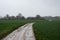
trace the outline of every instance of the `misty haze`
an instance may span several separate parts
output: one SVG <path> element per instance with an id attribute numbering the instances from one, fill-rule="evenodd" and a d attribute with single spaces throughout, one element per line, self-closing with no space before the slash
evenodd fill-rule
<path id="1" fill-rule="evenodd" d="M 60 0 L 0 0 L 0 40 L 60 40 Z"/>

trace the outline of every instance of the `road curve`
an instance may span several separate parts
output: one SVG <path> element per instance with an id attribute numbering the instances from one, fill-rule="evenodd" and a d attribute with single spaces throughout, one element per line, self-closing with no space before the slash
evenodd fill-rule
<path id="1" fill-rule="evenodd" d="M 14 31 L 6 37 L 1 40 L 35 40 L 35 37 L 33 32 L 32 25 L 35 23 L 30 23 L 26 24 L 23 26 Z"/>

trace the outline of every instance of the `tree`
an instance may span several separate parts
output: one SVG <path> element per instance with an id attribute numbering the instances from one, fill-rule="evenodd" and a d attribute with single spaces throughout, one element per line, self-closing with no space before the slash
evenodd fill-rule
<path id="1" fill-rule="evenodd" d="M 10 19 L 10 16 L 8 14 L 3 18 L 6 19 Z"/>
<path id="2" fill-rule="evenodd" d="M 11 16 L 10 19 L 16 19 L 15 16 Z"/>
<path id="3" fill-rule="evenodd" d="M 41 19 L 41 16 L 40 15 L 36 15 L 35 19 L 36 18 L 37 19 Z"/>
<path id="4" fill-rule="evenodd" d="M 16 17 L 16 19 L 25 19 L 25 17 L 21 15 L 23 14 L 19 13 Z"/>
<path id="5" fill-rule="evenodd" d="M 16 19 L 21 19 L 22 15 L 20 12 L 16 17 Z"/>
<path id="6" fill-rule="evenodd" d="M 22 19 L 25 19 L 24 15 L 23 17 L 22 15 Z"/>
<path id="7" fill-rule="evenodd" d="M 18 17 L 20 17 L 21 19 L 22 16 L 21 12 L 20 14 L 19 12 Z"/>

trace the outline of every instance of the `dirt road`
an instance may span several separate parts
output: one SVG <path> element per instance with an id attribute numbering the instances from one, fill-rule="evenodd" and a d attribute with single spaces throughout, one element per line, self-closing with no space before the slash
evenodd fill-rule
<path id="1" fill-rule="evenodd" d="M 27 24 L 26 24 L 23 26 L 14 31 L 6 37 L 3 39 L 1 40 L 35 40 L 35 38 L 32 27 L 33 23 L 29 23 Z"/>

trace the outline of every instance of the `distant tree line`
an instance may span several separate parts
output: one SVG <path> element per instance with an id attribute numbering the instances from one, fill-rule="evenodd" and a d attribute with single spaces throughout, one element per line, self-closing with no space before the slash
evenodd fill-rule
<path id="1" fill-rule="evenodd" d="M 30 20 L 32 19 L 37 20 L 44 20 L 44 18 L 39 15 L 36 15 L 36 17 L 27 17 L 27 19 L 31 19 Z"/>
<path id="2" fill-rule="evenodd" d="M 60 20 L 60 16 L 54 16 L 56 17 L 49 16 L 45 16 L 44 19 L 47 20 Z"/>
<path id="3" fill-rule="evenodd" d="M 3 17 L 0 17 L 0 20 L 23 20 L 21 19 L 25 20 L 23 19 L 34 20 L 60 20 L 60 16 L 54 16 L 56 17 L 48 16 L 42 17 L 39 15 L 34 16 L 36 17 L 28 17 L 26 18 L 23 16 L 22 15 L 20 12 L 17 16 L 10 16 L 9 14 L 5 14 L 7 15 Z"/>
<path id="4" fill-rule="evenodd" d="M 28 17 L 26 18 L 23 16 L 22 15 L 20 12 L 17 16 L 9 16 L 9 14 L 5 14 L 7 15 L 3 17 L 0 17 L 0 20 L 18 20 L 25 19 L 34 20 L 32 19 L 36 20 L 35 19 L 43 20 L 44 18 L 39 15 L 36 15 L 36 17 Z"/>

